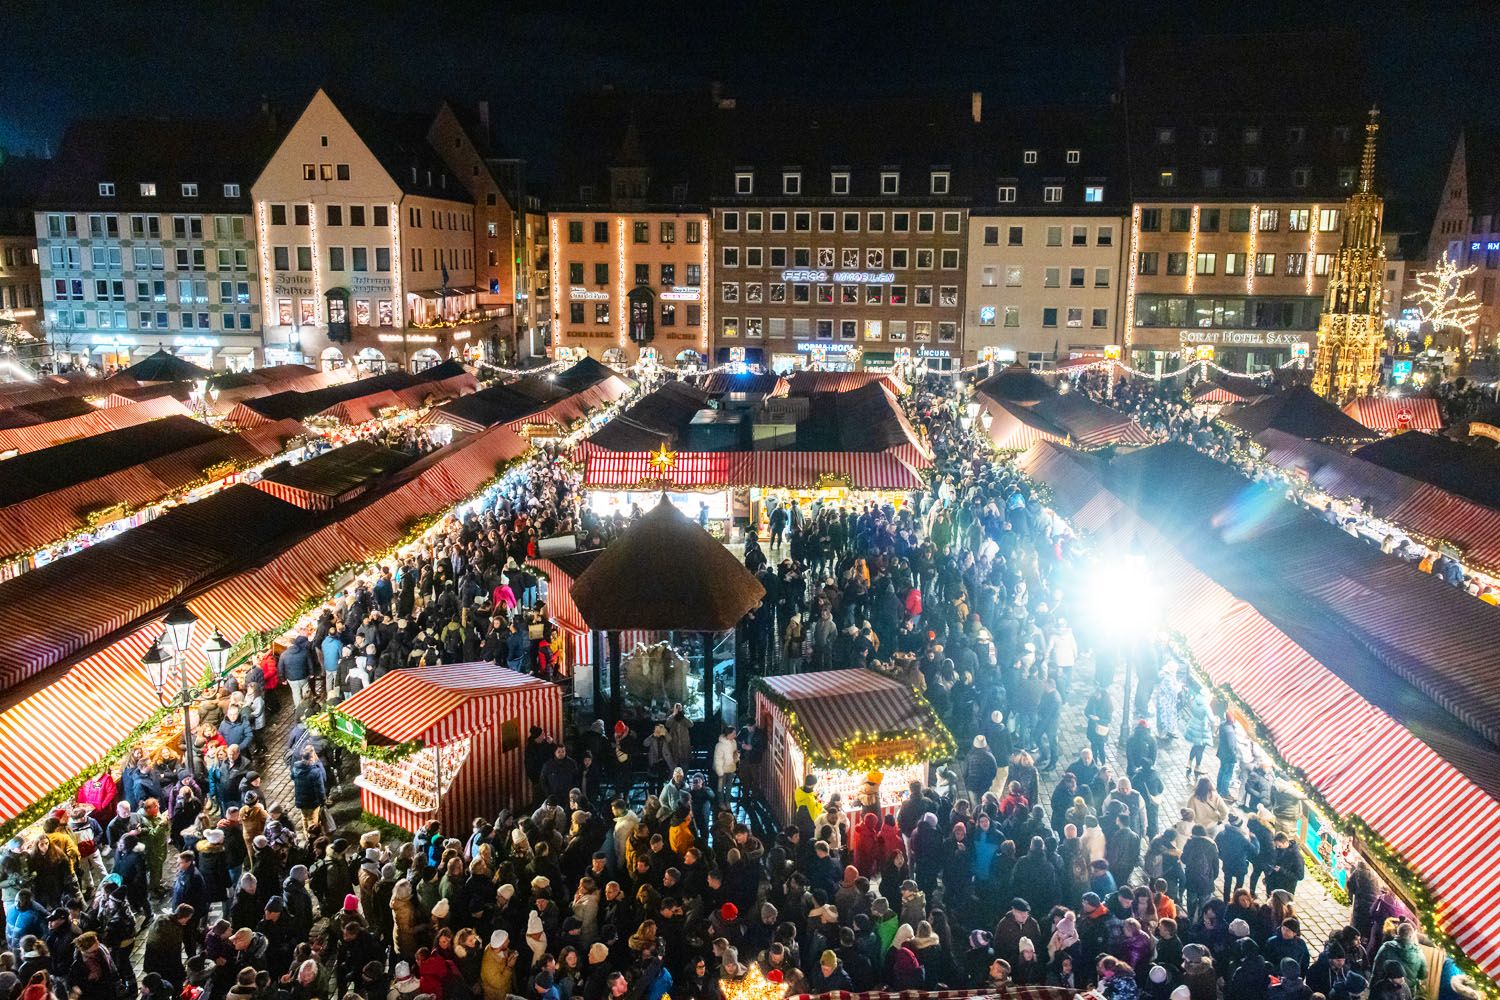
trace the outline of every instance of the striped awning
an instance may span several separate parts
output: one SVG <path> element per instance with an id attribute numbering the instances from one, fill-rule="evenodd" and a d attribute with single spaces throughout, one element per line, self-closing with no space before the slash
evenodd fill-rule
<path id="1" fill-rule="evenodd" d="M 1305 776 L 1339 814 L 1363 819 L 1420 874 L 1438 900 L 1439 918 L 1468 956 L 1493 975 L 1500 970 L 1500 911 L 1493 906 L 1490 883 L 1493 831 L 1500 828 L 1500 803 L 1459 769 L 1465 762 L 1459 754 L 1440 754 L 1432 744 L 1449 739 L 1435 730 L 1420 737 L 1318 659 L 1253 605 L 1241 600 L 1178 550 L 1178 540 L 1163 533 L 1105 487 L 1096 473 L 1099 465 L 1069 457 L 1068 449 L 1043 444 L 1024 455 L 1018 463 L 1029 475 L 1051 487 L 1058 511 L 1105 546 L 1149 549 L 1167 627 L 1183 635 L 1195 658 L 1215 683 L 1231 689 L 1267 728 L 1280 755 Z M 1372 594 L 1361 627 L 1373 628 L 1388 610 Z"/>
<path id="2" fill-rule="evenodd" d="M 534 559 L 529 562 L 548 579 L 546 603 L 548 615 L 562 626 L 576 632 L 585 632 L 589 630 L 571 595 L 574 578 L 561 567 L 548 559 Z"/>
<path id="3" fill-rule="evenodd" d="M 158 418 L 175 415 L 191 416 L 191 410 L 170 395 L 142 402 L 108 408 L 57 421 L 0 430 L 0 452 L 14 450 L 23 453 L 44 449 L 64 442 L 134 425 Z"/>
<path id="4" fill-rule="evenodd" d="M 1364 397 L 1354 399 L 1343 407 L 1343 412 L 1371 429 L 1389 432 L 1408 430 L 1427 431 L 1437 431 L 1442 429 L 1443 423 L 1437 399 L 1424 397 Z"/>
<path id="5" fill-rule="evenodd" d="M 921 702 L 909 686 L 877 672 L 863 669 L 850 669 L 758 678 L 754 683 L 789 705 L 812 745 L 802 749 L 810 755 L 825 758 L 836 757 L 848 744 L 883 733 L 914 732 L 945 733 L 945 728 L 933 710 Z"/>
<path id="6" fill-rule="evenodd" d="M 555 690 L 548 682 L 489 662 L 478 662 L 391 671 L 338 706 L 338 713 L 363 725 L 368 734 L 375 734 L 396 743 L 417 739 L 428 745 L 438 745 L 467 736 L 507 716 L 499 708 L 505 699 L 530 692 Z"/>
<path id="7" fill-rule="evenodd" d="M 878 452 L 819 452 L 797 451 L 724 452 L 677 452 L 670 468 L 664 472 L 652 463 L 651 452 L 609 452 L 590 447 L 580 456 L 585 462 L 584 486 L 592 488 L 657 489 L 664 478 L 674 488 L 690 490 L 754 486 L 764 488 L 811 489 L 824 485 L 841 485 L 854 490 L 912 490 L 922 488 L 920 474 L 893 450 Z"/>

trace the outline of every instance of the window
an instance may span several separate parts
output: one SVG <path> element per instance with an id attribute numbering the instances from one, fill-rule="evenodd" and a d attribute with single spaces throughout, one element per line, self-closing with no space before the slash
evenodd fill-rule
<path id="1" fill-rule="evenodd" d="M 834 285 L 827 283 L 821 283 L 816 286 L 816 295 L 818 304 L 832 304 L 834 300 Z"/>
<path id="2" fill-rule="evenodd" d="M 387 247 L 376 247 L 375 252 L 376 272 L 389 272 L 391 269 L 391 250 Z"/>
<path id="3" fill-rule="evenodd" d="M 697 264 L 685 264 L 685 282 L 688 287 L 698 287 L 701 283 L 701 265 Z"/>
<path id="4" fill-rule="evenodd" d="M 1307 254 L 1303 252 L 1291 252 L 1286 255 L 1285 275 L 1290 276 L 1303 276 L 1306 272 Z"/>
<path id="5" fill-rule="evenodd" d="M 1044 270 L 1044 277 L 1043 288 L 1060 288 L 1060 277 L 1061 269 L 1057 267 L 1046 267 Z"/>
<path id="6" fill-rule="evenodd" d="M 944 212 L 942 220 L 942 231 L 946 234 L 959 234 L 961 227 L 961 214 L 958 212 Z"/>
<path id="7" fill-rule="evenodd" d="M 1204 167 L 1202 170 L 1202 186 L 1208 189 L 1219 188 L 1222 182 L 1222 171 L 1220 167 Z"/>
<path id="8" fill-rule="evenodd" d="M 1023 163 L 1030 165 L 1038 163 L 1038 151 L 1033 149 L 1023 150 Z"/>
<path id="9" fill-rule="evenodd" d="M 1099 288 L 1108 288 L 1110 285 L 1110 269 L 1107 267 L 1096 267 L 1094 270 L 1094 287 Z"/>
<path id="10" fill-rule="evenodd" d="M 1170 127 L 1157 127 L 1156 132 L 1156 142 L 1160 145 L 1168 145 L 1175 142 L 1175 129 Z"/>
<path id="11" fill-rule="evenodd" d="M 796 171 L 788 171 L 782 173 L 783 190 L 783 194 L 791 196 L 800 195 L 801 191 L 801 173 Z"/>
<path id="12" fill-rule="evenodd" d="M 851 319 L 845 319 L 840 321 L 839 327 L 840 339 L 846 341 L 852 341 L 857 339 L 858 331 L 858 321 Z"/>
<path id="13" fill-rule="evenodd" d="M 882 212 L 871 212 L 867 214 L 866 223 L 866 230 L 871 233 L 879 233 L 885 231 L 885 214 Z"/>
<path id="14" fill-rule="evenodd" d="M 933 171 L 930 175 L 930 193 L 934 195 L 945 195 L 949 193 L 950 181 L 950 171 Z"/>
<path id="15" fill-rule="evenodd" d="M 763 247 L 745 247 L 745 266 L 748 267 L 758 268 L 763 266 Z"/>
<path id="16" fill-rule="evenodd" d="M 1077 149 L 1070 149 L 1066 151 L 1065 159 L 1068 164 L 1076 164 L 1080 163 L 1081 157 L 1081 151 Z"/>
<path id="17" fill-rule="evenodd" d="M 840 293 L 839 300 L 841 304 L 848 305 L 858 305 L 860 302 L 860 287 L 857 285 L 846 285 L 839 285 Z"/>
<path id="18" fill-rule="evenodd" d="M 1224 274 L 1228 276 L 1241 276 L 1245 275 L 1246 255 L 1242 253 L 1225 253 Z"/>
<path id="19" fill-rule="evenodd" d="M 1309 230 L 1310 224 L 1310 210 L 1304 209 L 1292 209 L 1287 212 L 1288 232 L 1305 232 Z"/>
<path id="20" fill-rule="evenodd" d="M 1042 323 L 1043 327 L 1049 327 L 1054 328 L 1058 326 L 1058 309 L 1055 307 L 1046 307 L 1042 309 L 1043 318 Z"/>
<path id="21" fill-rule="evenodd" d="M 1008 265 L 1006 268 L 1006 287 L 1021 287 L 1023 283 L 1024 268 L 1020 265 Z"/>
<path id="22" fill-rule="evenodd" d="M 585 307 L 584 303 L 578 302 L 572 302 L 569 306 L 569 321 L 574 324 L 581 324 L 585 322 Z"/>
<path id="23" fill-rule="evenodd" d="M 1257 230 L 1261 232 L 1274 232 L 1278 230 L 1280 214 L 1279 210 L 1274 208 L 1261 208 L 1258 213 Z"/>
<path id="24" fill-rule="evenodd" d="M 890 305 L 903 305 L 907 304 L 907 285 L 893 285 L 889 287 L 888 299 Z"/>
<path id="25" fill-rule="evenodd" d="M 1195 273 L 1198 275 L 1211 275 L 1215 274 L 1216 266 L 1216 254 L 1200 252 L 1196 256 Z"/>
<path id="26" fill-rule="evenodd" d="M 815 336 L 819 339 L 831 339 L 833 336 L 833 321 L 828 319 L 817 319 L 815 325 Z"/>
<path id="27" fill-rule="evenodd" d="M 607 285 L 609 282 L 609 267 L 608 263 L 602 262 L 596 262 L 593 266 L 593 272 L 594 283 L 598 285 Z"/>
<path id="28" fill-rule="evenodd" d="M 309 271 L 313 270 L 311 246 L 299 246 L 296 248 L 297 254 L 297 270 L 302 271 Z"/>
<path id="29" fill-rule="evenodd" d="M 1255 256 L 1255 274 L 1258 276 L 1274 275 L 1276 254 L 1272 253 L 1257 253 Z"/>
<path id="30" fill-rule="evenodd" d="M 812 220 L 811 213 L 806 211 L 798 211 L 793 214 L 793 230 L 796 232 L 811 232 L 812 228 Z"/>
<path id="31" fill-rule="evenodd" d="M 728 303 L 737 303 L 739 300 L 739 284 L 736 282 L 721 282 L 721 301 Z"/>
<path id="32" fill-rule="evenodd" d="M 1338 174 L 1338 183 L 1340 188 L 1345 189 L 1350 189 L 1354 186 L 1356 175 L 1356 170 L 1352 167 L 1344 167 L 1339 169 Z"/>
<path id="33" fill-rule="evenodd" d="M 633 242 L 637 244 L 645 244 L 649 243 L 649 222 L 643 221 L 635 221 L 632 226 L 633 238 Z"/>
<path id="34" fill-rule="evenodd" d="M 341 163 L 336 165 L 336 178 L 340 181 L 349 181 L 351 176 L 349 164 Z"/>
<path id="35" fill-rule="evenodd" d="M 1250 228 L 1250 208 L 1230 208 L 1229 215 L 1228 232 L 1248 232 Z"/>
<path id="36" fill-rule="evenodd" d="M 899 193 L 899 172 L 895 171 L 882 171 L 880 174 L 880 193 L 883 195 L 895 195 Z"/>
<path id="37" fill-rule="evenodd" d="M 787 268 L 787 252 L 786 248 L 770 248 L 770 266 L 773 268 Z"/>
<path id="38" fill-rule="evenodd" d="M 1016 189 L 1015 185 L 999 185 L 997 188 L 997 202 L 1002 203 L 1014 203 L 1016 199 Z"/>
<path id="39" fill-rule="evenodd" d="M 686 243 L 695 245 L 701 243 L 702 239 L 702 226 L 701 222 L 694 220 L 689 220 L 685 222 L 685 239 Z"/>
<path id="40" fill-rule="evenodd" d="M 1319 210 L 1319 232 L 1332 232 L 1339 229 L 1341 218 L 1341 210 L 1336 208 L 1327 208 Z"/>
<path id="41" fill-rule="evenodd" d="M 244 219 L 240 216 L 215 216 L 214 220 L 215 238 L 222 240 L 242 240 L 244 236 Z"/>
<path id="42" fill-rule="evenodd" d="M 783 211 L 774 211 L 770 213 L 770 230 L 773 232 L 785 232 L 787 228 L 787 213 Z"/>
<path id="43" fill-rule="evenodd" d="M 1167 255 L 1167 266 L 1166 273 L 1170 276 L 1175 276 L 1186 275 L 1187 271 L 1187 254 L 1184 252 L 1169 252 Z"/>
<path id="44" fill-rule="evenodd" d="M 1044 202 L 1051 203 L 1058 203 L 1062 201 L 1063 188 L 1059 185 L 1048 185 L 1043 188 Z"/>
<path id="45" fill-rule="evenodd" d="M 676 241 L 676 225 L 674 221 L 661 221 L 658 228 L 659 236 L 659 242 L 666 244 L 674 244 Z"/>
<path id="46" fill-rule="evenodd" d="M 1304 188 L 1308 186 L 1310 178 L 1310 170 L 1304 167 L 1292 169 L 1292 183 L 1294 187 L 1300 188 Z"/>
<path id="47" fill-rule="evenodd" d="M 753 172 L 749 171 L 741 171 L 735 173 L 735 193 L 741 195 L 748 195 L 753 194 L 754 180 Z"/>
<path id="48" fill-rule="evenodd" d="M 596 325 L 608 325 L 610 322 L 610 304 L 607 302 L 596 302 L 594 309 L 594 321 Z"/>
<path id="49" fill-rule="evenodd" d="M 1261 130 L 1259 126 L 1247 126 L 1243 129 L 1242 138 L 1244 145 L 1255 145 L 1260 143 L 1261 137 Z"/>
<path id="50" fill-rule="evenodd" d="M 957 286 L 951 285 L 939 286 L 938 293 L 938 303 L 941 307 L 948 308 L 956 308 L 958 304 L 958 295 Z"/>
<path id="51" fill-rule="evenodd" d="M 1077 247 L 1087 246 L 1087 241 L 1088 231 L 1086 226 L 1073 226 L 1071 230 L 1071 245 Z"/>
<path id="52" fill-rule="evenodd" d="M 891 267 L 894 269 L 906 269 L 909 265 L 910 254 L 908 248 L 893 248 L 891 251 Z"/>
<path id="53" fill-rule="evenodd" d="M 1175 171 L 1168 169 L 1159 171 L 1158 180 L 1159 187 L 1168 188 L 1175 186 Z"/>
<path id="54" fill-rule="evenodd" d="M 1051 247 L 1058 247 L 1062 246 L 1062 227 L 1059 225 L 1051 225 L 1046 228 L 1046 246 Z"/>
<path id="55" fill-rule="evenodd" d="M 279 271 L 286 271 L 290 270 L 290 248 L 286 246 L 277 246 L 273 248 L 273 269 Z"/>
<path id="56" fill-rule="evenodd" d="M 329 248 L 329 267 L 330 271 L 341 272 L 345 270 L 345 251 L 343 247 L 334 246 Z"/>
<path id="57" fill-rule="evenodd" d="M 1096 231 L 1096 246 L 1105 247 L 1112 246 L 1113 240 L 1112 231 L 1112 226 L 1099 226 Z"/>
<path id="58" fill-rule="evenodd" d="M 831 174 L 830 186 L 832 194 L 839 195 L 845 195 L 849 194 L 850 188 L 850 173 L 843 171 L 836 171 Z"/>
<path id="59" fill-rule="evenodd" d="M 143 182 L 139 184 L 139 193 L 141 197 L 155 197 L 157 194 L 157 187 L 155 183 L 151 182 Z"/>
<path id="60" fill-rule="evenodd" d="M 1150 232 L 1155 232 L 1160 231 L 1161 225 L 1161 209 L 1142 209 L 1140 215 L 1140 220 L 1139 227 L 1141 231 Z"/>
<path id="61" fill-rule="evenodd" d="M 1091 326 L 1096 329 L 1100 328 L 1104 328 L 1108 326 L 1108 308 L 1094 308 L 1091 312 Z"/>
<path id="62" fill-rule="evenodd" d="M 173 216 L 173 223 L 174 238 L 178 240 L 191 239 L 203 239 L 203 221 L 201 217 L 193 216 Z"/>
<path id="63" fill-rule="evenodd" d="M 1191 225 L 1191 211 L 1186 208 L 1171 208 L 1168 215 L 1169 232 L 1189 232 Z"/>
<path id="64" fill-rule="evenodd" d="M 593 225 L 593 242 L 600 243 L 607 243 L 609 240 L 609 225 L 607 221 L 595 221 Z"/>
<path id="65" fill-rule="evenodd" d="M 568 243 L 581 243 L 583 240 L 583 222 L 574 220 L 567 223 Z"/>
<path id="66" fill-rule="evenodd" d="M 118 238 L 119 234 L 118 216 L 112 215 L 90 215 L 89 220 L 91 238 Z"/>
<path id="67" fill-rule="evenodd" d="M 1247 187 L 1254 188 L 1264 187 L 1265 183 L 1266 172 L 1264 167 L 1247 167 L 1245 173 L 1245 183 Z"/>
<path id="68" fill-rule="evenodd" d="M 635 285 L 648 285 L 650 282 L 650 264 L 638 263 L 634 265 Z"/>
<path id="69" fill-rule="evenodd" d="M 836 229 L 836 213 L 829 211 L 818 212 L 818 226 L 819 232 L 834 232 Z"/>
<path id="70" fill-rule="evenodd" d="M 861 217 L 859 212 L 844 212 L 842 215 L 842 230 L 845 232 L 858 232 L 860 227 L 860 219 Z"/>
<path id="71" fill-rule="evenodd" d="M 764 214 L 759 211 L 753 211 L 745 213 L 745 227 L 748 232 L 760 232 L 763 230 Z"/>
<path id="72" fill-rule="evenodd" d="M 293 206 L 293 219 L 295 225 L 302 226 L 308 226 L 310 218 L 310 206 L 306 204 L 297 204 Z"/>
<path id="73" fill-rule="evenodd" d="M 835 267 L 835 250 L 831 247 L 820 247 L 817 251 L 817 267 L 824 269 L 829 269 Z"/>
<path id="74" fill-rule="evenodd" d="M 858 248 L 845 247 L 841 250 L 840 257 L 840 267 L 846 270 L 857 270 L 860 266 L 860 254 Z"/>
<path id="75" fill-rule="evenodd" d="M 960 256 L 958 248 L 942 248 L 940 255 L 940 267 L 945 270 L 956 270 L 959 266 Z"/>
<path id="76" fill-rule="evenodd" d="M 1137 259 L 1137 273 L 1143 275 L 1157 275 L 1159 265 L 1159 252 L 1152 251 L 1139 253 Z"/>
<path id="77" fill-rule="evenodd" d="M 1326 276 L 1330 273 L 1333 255 L 1328 253 L 1320 253 L 1316 255 L 1314 262 L 1314 274 L 1318 276 Z"/>
<path id="78" fill-rule="evenodd" d="M 1081 288 L 1085 287 L 1085 268 L 1081 267 L 1073 267 L 1069 269 L 1069 288 Z"/>
<path id="79" fill-rule="evenodd" d="M 1007 246 L 1019 247 L 1023 245 L 1024 227 L 1019 225 L 1008 226 L 1007 235 Z"/>
<path id="80" fill-rule="evenodd" d="M 896 212 L 892 214 L 892 231 L 903 233 L 910 231 L 910 214 L 907 212 Z"/>
<path id="81" fill-rule="evenodd" d="M 354 247 L 350 249 L 351 265 L 351 269 L 355 272 L 368 272 L 368 248 L 364 247 Z"/>
<path id="82" fill-rule="evenodd" d="M 803 248 L 793 248 L 792 253 L 792 266 L 795 268 L 807 268 L 811 266 L 811 252 L 810 248 L 801 247 Z"/>
<path id="83" fill-rule="evenodd" d="M 1085 203 L 1101 203 L 1104 199 L 1104 187 L 1101 185 L 1089 185 L 1085 187 Z"/>
<path id="84" fill-rule="evenodd" d="M 987 246 L 997 246 L 999 242 L 999 226 L 983 226 L 982 233 L 983 243 Z"/>
<path id="85" fill-rule="evenodd" d="M 927 270 L 932 270 L 934 262 L 934 253 L 932 249 L 926 248 L 920 248 L 916 250 L 915 265 L 918 269 Z"/>
<path id="86" fill-rule="evenodd" d="M 1071 328 L 1080 328 L 1083 324 L 1083 309 L 1080 307 L 1069 307 L 1066 312 L 1066 325 Z"/>
<path id="87" fill-rule="evenodd" d="M 997 285 L 997 271 L 995 267 L 991 266 L 986 266 L 982 268 L 982 277 L 981 284 L 986 287 L 991 287 Z"/>

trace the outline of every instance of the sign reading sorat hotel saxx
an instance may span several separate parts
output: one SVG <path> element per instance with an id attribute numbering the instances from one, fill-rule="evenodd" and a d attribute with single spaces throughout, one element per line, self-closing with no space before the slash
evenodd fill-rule
<path id="1" fill-rule="evenodd" d="M 1229 330 L 1193 328 L 1179 330 L 1179 343 L 1185 345 L 1205 344 L 1231 346 L 1289 346 L 1310 339 L 1312 331 Z"/>

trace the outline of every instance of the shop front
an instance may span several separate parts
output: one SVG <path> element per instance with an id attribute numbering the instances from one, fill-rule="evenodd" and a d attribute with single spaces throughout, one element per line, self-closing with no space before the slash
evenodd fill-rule
<path id="1" fill-rule="evenodd" d="M 1134 365 L 1156 375 L 1168 374 L 1196 361 L 1205 360 L 1234 372 L 1255 374 L 1279 368 L 1295 358 L 1309 358 L 1311 345 L 1316 339 L 1316 330 L 1284 330 L 1185 328 L 1178 330 L 1177 346 L 1140 345 L 1133 352 Z"/>
<path id="2" fill-rule="evenodd" d="M 798 362 L 797 368 L 815 368 L 827 371 L 843 371 L 850 372 L 859 370 L 859 364 L 862 352 L 858 345 L 853 343 L 818 341 L 797 342 L 795 346 Z"/>

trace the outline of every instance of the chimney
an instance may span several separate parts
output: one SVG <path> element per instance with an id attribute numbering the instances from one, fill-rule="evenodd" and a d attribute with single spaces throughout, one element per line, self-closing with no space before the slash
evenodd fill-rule
<path id="1" fill-rule="evenodd" d="M 973 123 L 977 124 L 981 122 L 982 118 L 982 92 L 974 90 L 971 94 L 971 118 Z"/>
<path id="2" fill-rule="evenodd" d="M 486 100 L 479 100 L 476 105 L 476 110 L 480 125 L 483 131 L 483 138 L 488 141 L 491 137 L 490 112 L 489 102 Z"/>

